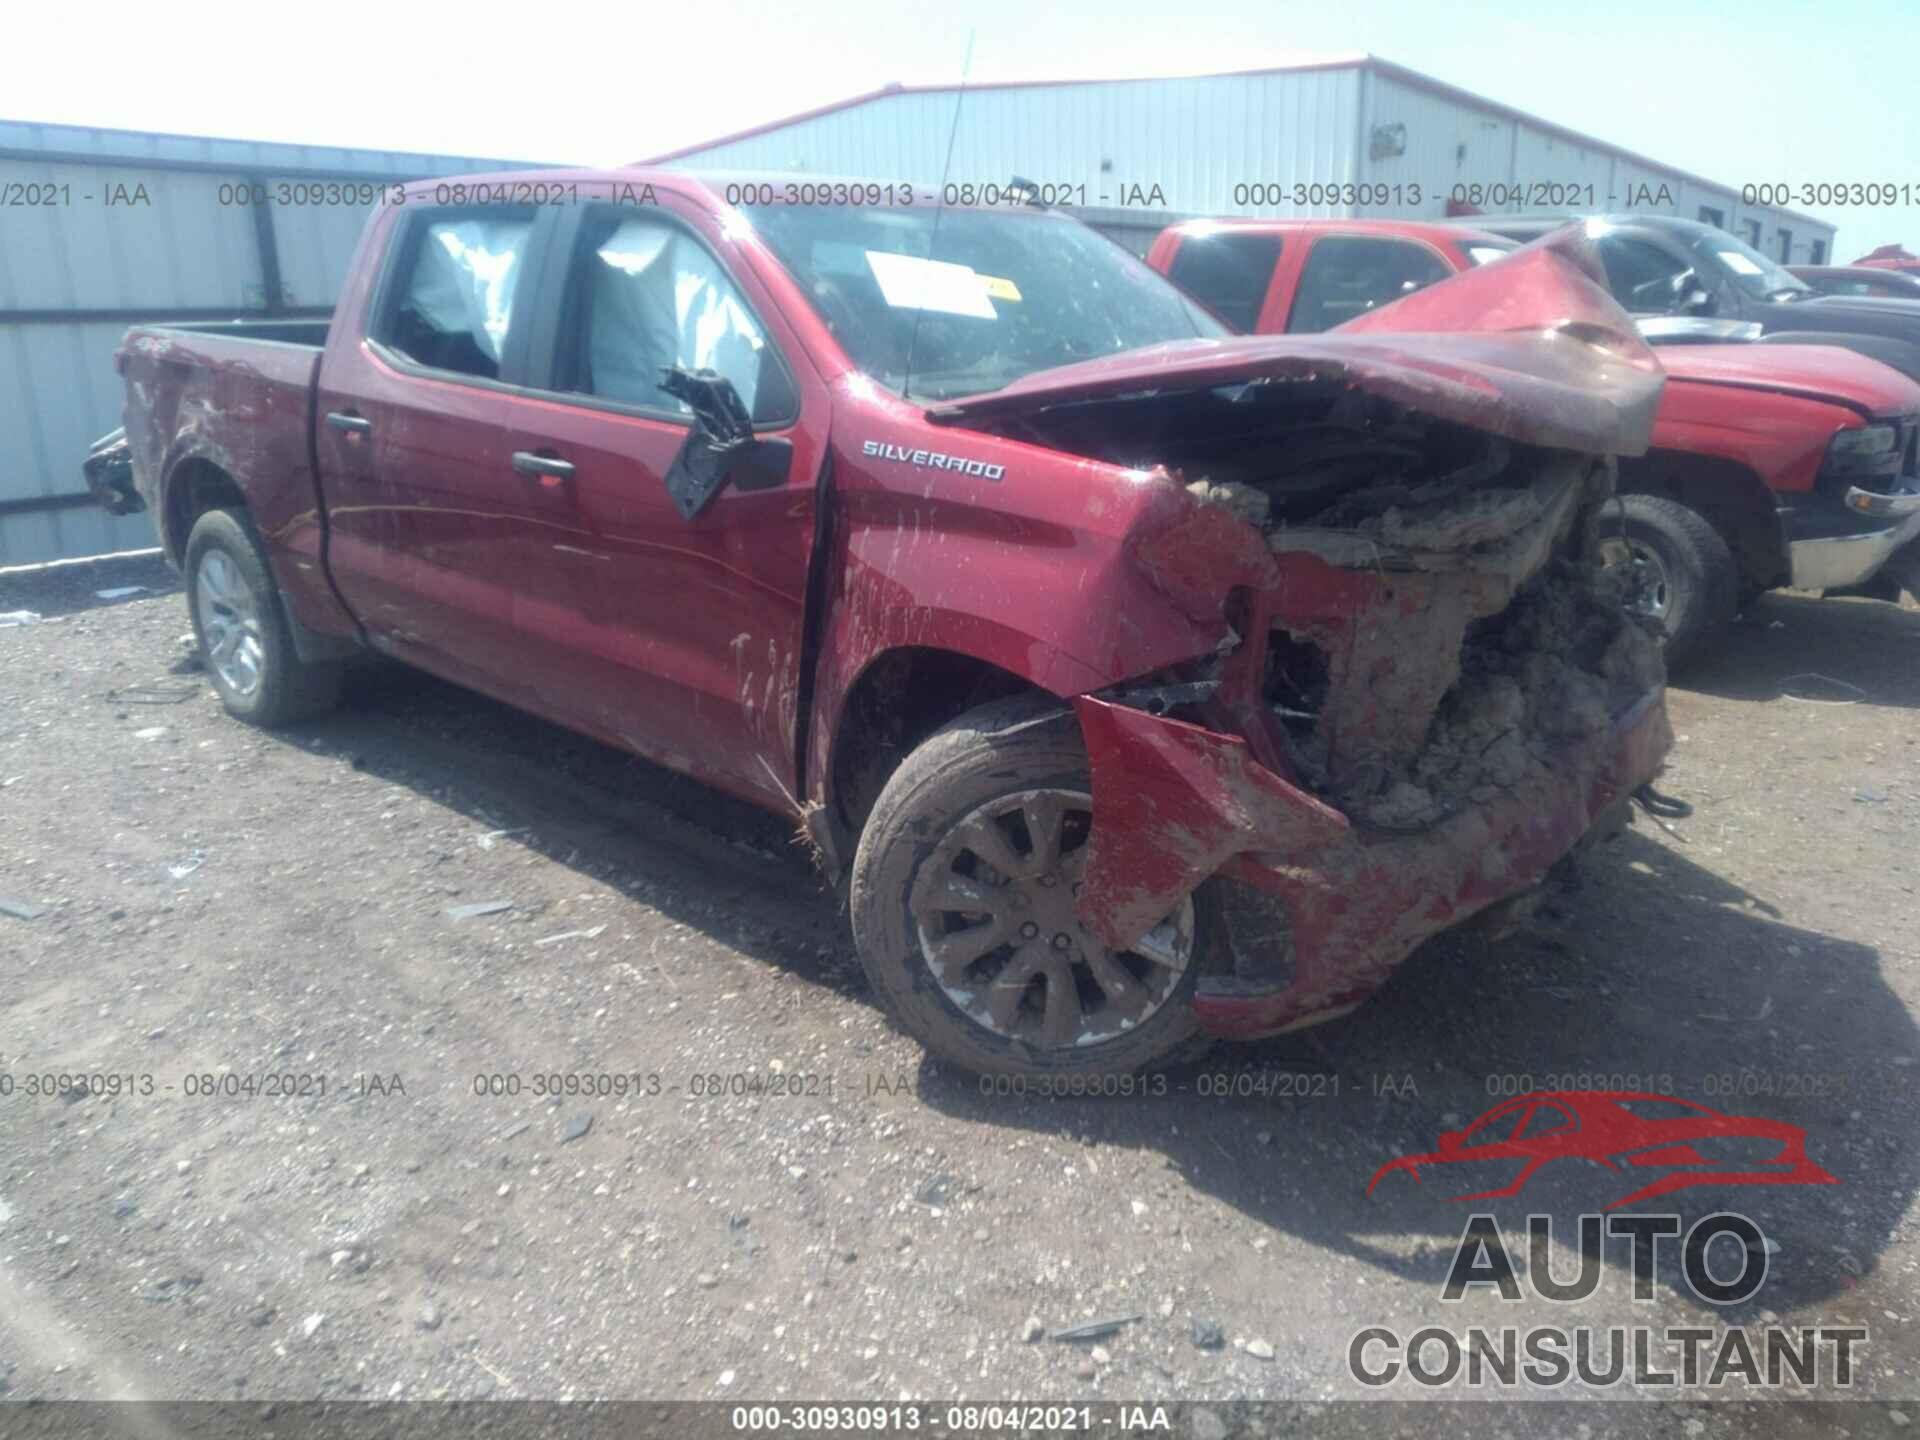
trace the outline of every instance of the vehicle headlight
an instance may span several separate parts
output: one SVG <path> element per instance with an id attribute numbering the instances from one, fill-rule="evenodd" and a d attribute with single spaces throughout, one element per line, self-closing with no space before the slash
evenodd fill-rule
<path id="1" fill-rule="evenodd" d="M 1842 473 L 1875 473 L 1888 472 L 1897 468 L 1898 428 L 1891 425 L 1869 425 L 1863 427 L 1841 431 L 1834 436 L 1828 451 L 1828 469 Z"/>

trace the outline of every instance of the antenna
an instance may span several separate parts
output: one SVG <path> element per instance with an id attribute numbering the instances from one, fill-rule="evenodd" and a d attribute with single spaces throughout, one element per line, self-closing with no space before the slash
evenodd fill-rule
<path id="1" fill-rule="evenodd" d="M 977 30 L 970 27 L 961 77 L 941 180 L 941 186 L 929 243 L 929 260 L 933 259 L 932 252 L 937 245 L 938 232 L 945 207 L 945 198 L 957 136 L 958 126 L 971 66 L 971 62 Z M 902 399 L 911 400 L 910 382 L 921 321 L 925 310 L 916 306 L 902 383 Z"/>

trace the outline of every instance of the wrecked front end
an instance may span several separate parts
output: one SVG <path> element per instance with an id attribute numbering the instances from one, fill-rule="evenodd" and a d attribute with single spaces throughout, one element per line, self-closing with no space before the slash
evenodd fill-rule
<path id="1" fill-rule="evenodd" d="M 1125 549 L 1170 605 L 1221 628 L 1218 649 L 1179 668 L 1075 700 L 1092 767 L 1093 821 L 1079 914 L 1091 931 L 1124 950 L 1208 882 L 1228 943 L 1196 994 L 1201 1024 L 1217 1035 L 1247 1039 L 1331 1018 L 1359 1004 L 1425 938 L 1531 890 L 1588 835 L 1618 828 L 1632 792 L 1656 774 L 1670 745 L 1658 641 L 1632 617 L 1600 555 L 1618 456 L 1644 451 L 1662 378 L 1657 363 L 1598 285 L 1592 256 L 1575 243 L 1532 250 L 1433 288 L 1328 336 L 1237 342 L 1131 378 L 1110 361 L 1049 376 L 1021 402 L 995 397 L 967 421 L 1159 473 Z"/>

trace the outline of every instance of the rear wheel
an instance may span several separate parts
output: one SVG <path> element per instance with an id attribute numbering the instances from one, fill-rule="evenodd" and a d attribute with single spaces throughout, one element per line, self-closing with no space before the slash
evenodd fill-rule
<path id="1" fill-rule="evenodd" d="M 1634 608 L 1660 622 L 1666 634 L 1664 649 L 1668 670 L 1677 672 L 1697 660 L 1721 638 L 1739 610 L 1739 572 L 1729 546 L 1704 516 L 1677 502 L 1646 494 L 1621 497 L 1624 535 L 1615 535 L 1609 522 L 1605 548 L 1609 562 L 1634 567 Z"/>
<path id="2" fill-rule="evenodd" d="M 1188 897 L 1129 950 L 1115 952 L 1082 927 L 1074 908 L 1086 865 L 1092 802 L 1087 758 L 1071 716 L 1048 717 L 1031 701 L 1014 699 L 983 707 L 946 726 L 909 755 L 885 786 L 863 830 L 850 888 L 853 927 L 863 967 L 899 1022 L 934 1054 L 975 1072 L 1037 1077 L 1121 1076 L 1197 1054 L 1205 1047 L 1190 1002 L 1215 932 L 1208 888 Z"/>
<path id="3" fill-rule="evenodd" d="M 337 702 L 342 667 L 303 662 L 295 650 L 280 598 L 261 547 L 244 512 L 218 508 L 200 515 L 188 537 L 184 567 L 192 622 L 209 675 L 226 709 L 237 718 L 269 728 L 320 714 Z"/>

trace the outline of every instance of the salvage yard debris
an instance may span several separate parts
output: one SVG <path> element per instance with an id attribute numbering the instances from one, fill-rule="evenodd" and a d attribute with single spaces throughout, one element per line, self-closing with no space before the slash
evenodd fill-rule
<path id="1" fill-rule="evenodd" d="M 26 901 L 0 897 L 0 912 L 24 920 L 32 920 L 47 912 L 45 908 Z"/>
<path id="2" fill-rule="evenodd" d="M 1050 1338 L 1058 1342 L 1074 1342 L 1098 1339 L 1117 1332 L 1126 1326 L 1138 1322 L 1144 1318 L 1140 1312 L 1087 1322 L 1051 1331 Z"/>
<path id="3" fill-rule="evenodd" d="M 543 947 L 576 938 L 593 939 L 604 933 L 608 927 L 605 923 L 588 929 L 576 930 L 539 938 L 534 941 L 535 946 Z"/>
<path id="4" fill-rule="evenodd" d="M 1806 703 L 1832 705 L 1852 705 L 1871 698 L 1866 690 L 1845 681 L 1816 672 L 1801 672 L 1787 677 L 1780 682 L 1780 692 L 1786 698 Z M 1821 685 L 1849 693 L 1839 697 L 1800 693 L 1809 690 L 1818 690 Z"/>
<path id="5" fill-rule="evenodd" d="M 513 909 L 515 902 L 511 900 L 493 900 L 446 907 L 447 917 L 456 921 L 496 914 Z"/>
<path id="6" fill-rule="evenodd" d="M 201 686 L 154 684 L 129 686 L 123 689 L 109 689 L 102 698 L 111 703 L 170 705 L 184 702 L 203 692 Z"/>

